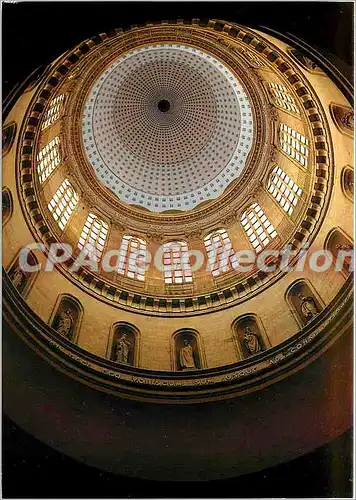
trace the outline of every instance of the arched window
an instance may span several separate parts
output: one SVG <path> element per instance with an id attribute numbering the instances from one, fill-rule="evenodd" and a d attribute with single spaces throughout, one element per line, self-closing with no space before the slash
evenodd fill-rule
<path id="1" fill-rule="evenodd" d="M 85 245 L 94 260 L 100 260 L 108 233 L 108 229 L 109 227 L 107 223 L 99 219 L 95 214 L 89 213 L 81 233 L 78 244 L 79 249 L 83 249 Z"/>
<path id="2" fill-rule="evenodd" d="M 241 223 L 252 245 L 257 253 L 261 251 L 264 247 L 268 245 L 271 240 L 277 236 L 277 233 L 274 227 L 269 220 L 260 206 L 256 202 L 249 207 L 249 209 L 241 216 Z"/>
<path id="3" fill-rule="evenodd" d="M 7 188 L 3 188 L 2 193 L 2 224 L 5 225 L 11 217 L 13 210 L 13 202 L 11 193 L 9 189 Z"/>
<path id="4" fill-rule="evenodd" d="M 111 360 L 121 364 L 134 366 L 138 366 L 138 337 L 139 333 L 136 328 L 128 323 L 120 323 L 113 326 L 113 334 L 111 344 L 109 348 L 108 356 Z"/>
<path id="5" fill-rule="evenodd" d="M 286 295 L 287 301 L 298 323 L 302 327 L 311 321 L 321 312 L 323 308 L 321 303 L 306 281 L 302 280 L 299 280 L 292 284 L 289 288 Z"/>
<path id="6" fill-rule="evenodd" d="M 123 275 L 143 282 L 145 278 L 145 271 L 144 256 L 146 252 L 146 242 L 141 238 L 129 235 L 124 235 L 122 241 L 120 251 L 118 267 L 118 273 Z"/>
<path id="7" fill-rule="evenodd" d="M 57 190 L 52 199 L 48 205 L 48 208 L 57 222 L 61 230 L 64 229 L 72 213 L 76 207 L 79 198 L 77 194 L 68 180 L 69 179 L 65 179 L 61 185 Z"/>
<path id="8" fill-rule="evenodd" d="M 235 254 L 230 239 L 226 230 L 224 229 L 220 229 L 211 233 L 204 238 L 204 242 L 208 257 L 210 268 L 213 276 L 215 277 L 230 270 L 235 260 Z"/>
<path id="9" fill-rule="evenodd" d="M 42 130 L 46 129 L 48 127 L 60 118 L 61 109 L 63 106 L 65 96 L 66 95 L 62 94 L 55 98 L 50 102 L 49 107 L 45 115 L 44 120 L 42 124 Z"/>
<path id="10" fill-rule="evenodd" d="M 241 352 L 243 358 L 247 358 L 256 354 L 266 349 L 266 342 L 262 334 L 261 328 L 256 318 L 253 314 L 248 314 L 236 319 L 232 327 L 239 345 L 239 349 Z"/>
<path id="11" fill-rule="evenodd" d="M 164 244 L 164 252 L 163 256 L 164 266 L 164 280 L 166 284 L 175 284 L 192 283 L 192 275 L 189 260 L 188 247 L 186 242 L 182 241 L 183 242 L 169 242 Z"/>
<path id="12" fill-rule="evenodd" d="M 37 163 L 37 171 L 40 182 L 42 184 L 59 164 L 61 160 L 59 148 L 60 140 L 58 136 L 53 139 L 38 153 L 36 157 Z"/>
<path id="13" fill-rule="evenodd" d="M 38 271 L 37 270 L 33 272 L 25 270 L 20 266 L 19 257 L 18 255 L 17 257 L 8 270 L 8 274 L 11 280 L 13 285 L 24 298 L 26 296 L 35 280 L 38 275 Z M 27 264 L 32 267 L 38 266 L 38 260 L 35 255 L 31 250 L 27 257 Z"/>
<path id="14" fill-rule="evenodd" d="M 268 183 L 268 190 L 278 202 L 283 209 L 290 215 L 291 215 L 302 193 L 302 189 L 278 166 L 276 166 L 270 175 Z"/>
<path id="15" fill-rule="evenodd" d="M 280 84 L 271 82 L 268 85 L 269 90 L 272 97 L 275 105 L 283 109 L 300 114 L 299 108 L 295 103 L 294 99 L 285 86 Z"/>
<path id="16" fill-rule="evenodd" d="M 180 371 L 189 371 L 203 368 L 201 348 L 199 344 L 199 337 L 196 331 L 189 329 L 185 329 L 175 333 L 173 337 L 174 361 L 173 369 Z"/>
<path id="17" fill-rule="evenodd" d="M 280 145 L 283 151 L 302 165 L 306 167 L 307 166 L 308 152 L 308 147 L 309 141 L 305 136 L 294 130 L 285 124 L 281 123 L 280 126 Z"/>
<path id="18" fill-rule="evenodd" d="M 62 336 L 73 342 L 76 342 L 79 332 L 80 325 L 83 313 L 83 308 L 78 299 L 68 295 L 62 295 L 56 306 L 51 323 L 52 327 Z"/>

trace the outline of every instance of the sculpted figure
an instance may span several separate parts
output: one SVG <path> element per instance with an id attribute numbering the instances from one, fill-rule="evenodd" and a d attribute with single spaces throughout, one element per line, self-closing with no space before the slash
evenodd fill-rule
<path id="1" fill-rule="evenodd" d="M 344 269 L 350 272 L 352 272 L 354 268 L 354 262 L 353 253 L 354 247 L 350 244 L 338 244 L 337 243 L 336 248 L 339 252 L 348 252 L 352 251 L 352 255 L 345 255 L 343 265 Z"/>
<path id="2" fill-rule="evenodd" d="M 189 344 L 188 340 L 184 340 L 184 345 L 180 350 L 180 354 L 179 358 L 180 364 L 183 369 L 195 369 L 196 367 L 193 353 L 193 349 L 191 345 Z"/>
<path id="3" fill-rule="evenodd" d="M 25 274 L 23 272 L 20 268 L 17 268 L 13 274 L 11 278 L 11 280 L 16 289 L 20 289 L 24 283 L 26 278 Z"/>
<path id="4" fill-rule="evenodd" d="M 129 355 L 131 347 L 131 344 L 127 338 L 127 336 L 125 333 L 117 340 L 116 347 L 116 362 L 127 364 L 129 363 Z"/>
<path id="5" fill-rule="evenodd" d="M 306 67 L 311 70 L 318 70 L 319 68 L 316 63 L 315 63 L 310 59 L 306 56 L 297 50 L 295 48 L 293 51 L 294 56 Z"/>
<path id="6" fill-rule="evenodd" d="M 354 130 L 354 113 L 352 112 L 348 112 L 341 117 L 341 120 L 345 127 L 351 130 Z"/>
<path id="7" fill-rule="evenodd" d="M 257 335 L 253 332 L 249 326 L 246 326 L 244 332 L 244 341 L 247 349 L 250 354 L 256 354 L 256 353 L 261 351 L 261 346 Z"/>
<path id="8" fill-rule="evenodd" d="M 304 296 L 301 292 L 298 296 L 300 303 L 301 311 L 304 317 L 309 321 L 319 313 L 316 303 L 313 297 L 309 296 Z"/>
<path id="9" fill-rule="evenodd" d="M 69 338 L 70 336 L 72 326 L 74 321 L 72 315 L 71 311 L 68 309 L 69 310 L 62 311 L 59 315 L 59 319 L 57 328 L 57 332 L 65 337 Z"/>
<path id="10" fill-rule="evenodd" d="M 9 209 L 9 205 L 7 196 L 3 194 L 2 197 L 2 211 L 5 212 Z"/>
<path id="11" fill-rule="evenodd" d="M 313 70 L 319 69 L 318 68 L 317 64 L 312 61 L 312 60 L 305 56 L 301 56 L 303 57 L 303 61 L 306 67 Z"/>

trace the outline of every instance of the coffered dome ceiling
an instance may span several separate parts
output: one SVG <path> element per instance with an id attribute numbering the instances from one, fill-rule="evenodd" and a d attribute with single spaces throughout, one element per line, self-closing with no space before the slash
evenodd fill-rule
<path id="1" fill-rule="evenodd" d="M 82 129 L 85 152 L 99 180 L 108 187 L 124 202 L 141 206 L 155 212 L 174 209 L 188 210 L 205 201 L 218 197 L 230 183 L 240 176 L 251 148 L 253 132 L 253 120 L 249 100 L 239 80 L 226 64 L 213 55 L 189 45 L 179 44 L 160 44 L 144 46 L 126 53 L 114 61 L 96 81 L 92 87 L 84 107 Z"/>

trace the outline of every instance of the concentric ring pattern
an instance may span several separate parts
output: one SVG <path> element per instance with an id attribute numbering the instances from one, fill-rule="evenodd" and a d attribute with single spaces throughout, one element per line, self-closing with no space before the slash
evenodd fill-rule
<path id="1" fill-rule="evenodd" d="M 154 212 L 160 212 L 173 209 L 188 210 L 207 200 L 218 197 L 232 181 L 238 178 L 244 166 L 251 147 L 253 135 L 253 121 L 249 100 L 240 83 L 229 69 L 212 55 L 191 46 L 176 44 L 162 44 L 141 47 L 116 59 L 97 80 L 91 89 L 84 107 L 82 125 L 83 140 L 85 152 L 99 180 L 110 189 L 124 202 L 144 207 Z"/>

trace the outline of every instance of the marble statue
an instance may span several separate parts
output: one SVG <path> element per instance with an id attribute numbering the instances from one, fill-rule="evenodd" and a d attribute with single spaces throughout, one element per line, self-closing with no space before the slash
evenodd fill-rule
<path id="1" fill-rule="evenodd" d="M 347 112 L 349 113 L 345 113 L 341 118 L 341 121 L 346 128 L 353 131 L 354 129 L 354 113 L 352 112 Z"/>
<path id="2" fill-rule="evenodd" d="M 71 331 L 72 326 L 74 321 L 72 315 L 71 311 L 68 309 L 64 311 L 62 311 L 59 315 L 59 319 L 57 328 L 57 332 L 65 337 L 69 338 Z"/>
<path id="3" fill-rule="evenodd" d="M 129 355 L 131 347 L 131 344 L 127 338 L 127 336 L 125 333 L 117 340 L 116 345 L 116 362 L 127 364 L 129 364 Z"/>
<path id="4" fill-rule="evenodd" d="M 180 353 L 179 358 L 180 364 L 183 369 L 195 369 L 196 367 L 193 353 L 193 349 L 191 345 L 189 344 L 188 340 L 184 340 L 184 346 L 180 349 Z"/>
<path id="5" fill-rule="evenodd" d="M 300 305 L 301 311 L 306 320 L 309 321 L 316 316 L 319 312 L 315 301 L 313 297 L 309 296 L 304 296 L 301 292 L 298 296 L 298 297 L 300 301 Z"/>
<path id="6" fill-rule="evenodd" d="M 351 255 L 347 255 L 347 253 L 344 257 L 343 267 L 346 271 L 352 272 L 354 267 L 354 263 L 353 256 Z M 352 245 L 350 244 L 337 244 L 335 248 L 339 251 L 348 252 L 352 251 L 352 255 L 354 249 Z"/>
<path id="7" fill-rule="evenodd" d="M 299 51 L 295 49 L 293 49 L 292 52 L 293 54 L 299 62 L 301 62 L 307 69 L 314 70 L 314 71 L 317 70 L 321 71 L 317 64 L 309 58 L 303 54 Z"/>
<path id="8" fill-rule="evenodd" d="M 8 204 L 8 200 L 3 193 L 2 200 L 2 211 L 4 212 L 9 209 Z"/>
<path id="9" fill-rule="evenodd" d="M 255 354 L 261 351 L 261 346 L 257 335 L 253 332 L 249 326 L 246 326 L 244 332 L 244 339 L 245 345 L 247 349 L 250 354 Z"/>

